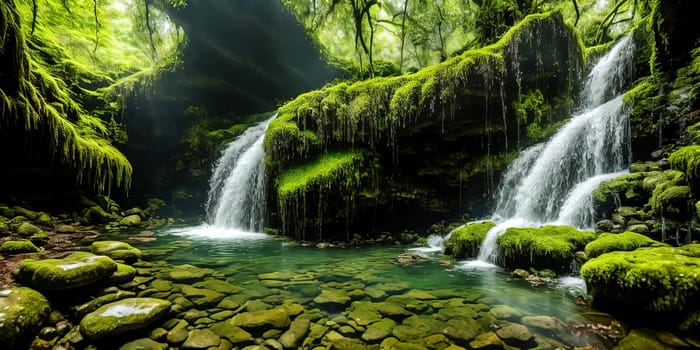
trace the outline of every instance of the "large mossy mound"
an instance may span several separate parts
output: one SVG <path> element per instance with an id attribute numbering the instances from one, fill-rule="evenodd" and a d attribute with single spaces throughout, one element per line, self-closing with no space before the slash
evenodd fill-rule
<path id="1" fill-rule="evenodd" d="M 624 232 L 619 234 L 609 233 L 603 233 L 596 239 L 586 245 L 584 250 L 588 258 L 593 258 L 612 251 L 630 251 L 641 247 L 658 246 L 666 246 L 666 244 L 661 243 L 641 234 L 633 232 Z"/>
<path id="2" fill-rule="evenodd" d="M 604 254 L 585 263 L 581 269 L 581 273 L 596 304 L 610 308 L 626 309 L 637 312 L 641 311 L 676 315 L 676 321 L 682 320 L 694 311 L 700 309 L 700 244 L 691 244 L 680 247 L 664 247 L 642 248 L 627 252 L 613 252 Z M 697 323 L 689 328 L 698 327 Z"/>
<path id="3" fill-rule="evenodd" d="M 78 252 L 70 255 L 62 259 L 46 259 L 42 260 L 26 259 L 22 261 L 16 273 L 17 278 L 23 282 L 28 284 L 41 291 L 56 291 L 74 289 L 95 283 L 111 276 L 117 270 L 118 266 L 113 260 L 106 256 L 96 255 L 85 252 Z"/>
<path id="4" fill-rule="evenodd" d="M 489 230 L 497 224 L 491 221 L 485 221 L 481 222 L 470 223 L 460 227 L 451 232 L 449 238 L 446 243 L 445 253 L 459 259 L 462 258 L 474 257 L 478 254 L 479 249 Z"/>
<path id="5" fill-rule="evenodd" d="M 589 231 L 580 231 L 574 227 L 545 225 L 539 228 L 510 228 L 497 238 L 497 245 L 500 251 L 503 265 L 509 268 L 530 268 L 541 269 L 548 268 L 558 272 L 568 271 L 577 251 L 582 250 L 586 244 L 596 239 L 596 233 Z"/>
<path id="6" fill-rule="evenodd" d="M 272 179 L 281 179 L 288 171 L 343 149 L 366 149 L 365 158 L 357 172 L 370 175 L 370 181 L 364 181 L 351 193 L 338 200 L 330 200 L 332 188 L 305 187 L 302 198 L 318 198 L 318 207 L 311 210 L 298 210 L 295 203 L 286 200 L 279 209 L 283 234 L 298 235 L 302 232 L 320 237 L 319 231 L 334 232 L 323 227 L 334 223 L 348 231 L 390 230 L 409 225 L 417 226 L 468 210 L 487 207 L 484 193 L 495 189 L 494 179 L 517 154 L 517 150 L 545 137 L 555 129 L 549 127 L 569 115 L 583 75 L 585 57 L 581 43 L 572 28 L 565 25 L 559 13 L 529 15 L 495 44 L 476 50 L 471 50 L 434 66 L 427 67 L 415 73 L 390 77 L 380 77 L 353 83 L 344 82 L 306 93 L 280 107 L 278 117 L 270 123 L 265 139 L 266 165 Z M 290 221 L 303 224 L 301 228 L 290 225 Z M 474 216 L 487 214 L 475 211 Z"/>

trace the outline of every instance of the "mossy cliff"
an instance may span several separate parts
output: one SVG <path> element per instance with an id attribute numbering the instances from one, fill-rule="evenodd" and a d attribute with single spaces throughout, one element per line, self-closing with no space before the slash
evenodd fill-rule
<path id="1" fill-rule="evenodd" d="M 149 44 L 148 32 L 138 31 L 131 14 L 137 17 L 144 10 L 138 6 L 132 13 L 120 12 L 111 2 L 88 4 L 52 0 L 39 3 L 17 0 L 0 3 L 0 129 L 1 153 L 11 171 L 2 174 L 3 191 L 10 182 L 9 190 L 17 191 L 18 184 L 31 182 L 32 177 L 24 174 L 47 172 L 45 180 L 74 178 L 78 185 L 68 183 L 65 187 L 82 187 L 98 192 L 109 192 L 111 188 L 129 189 L 132 175 L 132 165 L 114 144 L 127 142 L 121 121 L 124 97 L 153 81 L 162 71 L 170 69 L 177 61 L 177 46 L 183 40 L 181 36 L 151 35 Z M 163 20 L 162 14 L 153 9 L 151 20 Z"/>
<path id="2" fill-rule="evenodd" d="M 333 231 L 340 239 L 348 232 L 356 230 L 365 232 L 424 224 L 438 217 L 453 216 L 465 211 L 473 215 L 483 214 L 483 208 L 495 186 L 499 173 L 521 149 L 551 132 L 549 126 L 569 115 L 582 77 L 585 60 L 582 45 L 572 29 L 565 25 L 559 13 L 530 16 L 513 28 L 496 44 L 476 50 L 465 51 L 462 55 L 411 74 L 394 77 L 381 77 L 354 83 L 341 83 L 304 94 L 280 107 L 278 118 L 271 123 L 265 138 L 266 166 L 277 191 L 271 195 L 277 205 L 275 217 L 285 233 L 298 236 L 302 232 L 309 238 L 320 238 L 319 231 L 330 232 L 325 226 L 339 228 Z M 300 185 L 293 196 L 283 195 L 279 181 L 290 171 L 296 171 L 327 153 L 345 149 L 362 151 L 365 160 L 354 166 L 354 185 L 343 191 L 335 191 L 336 186 L 331 181 L 324 187 Z M 319 198 L 312 211 L 296 212 L 293 204 L 312 197 Z M 420 217 L 424 222 L 407 218 Z M 336 181 L 347 181 L 342 177 L 336 177 Z"/>

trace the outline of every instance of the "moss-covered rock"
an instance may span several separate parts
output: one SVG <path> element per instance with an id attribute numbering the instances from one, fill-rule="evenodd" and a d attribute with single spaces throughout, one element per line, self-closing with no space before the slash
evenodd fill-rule
<path id="1" fill-rule="evenodd" d="M 583 249 L 585 245 L 596 238 L 596 233 L 589 231 L 581 231 L 569 226 L 556 226 L 546 225 L 539 228 L 510 228 L 497 238 L 497 245 L 502 253 L 503 265 L 510 268 L 530 268 L 541 269 L 548 268 L 558 272 L 568 271 L 573 260 L 576 252 Z"/>
<path id="2" fill-rule="evenodd" d="M 22 222 L 17 228 L 17 234 L 21 236 L 22 237 L 27 238 L 37 233 L 42 232 L 42 230 L 38 227 L 28 222 Z"/>
<path id="3" fill-rule="evenodd" d="M 477 255 L 482 242 L 485 238 L 488 231 L 496 225 L 494 222 L 490 221 L 469 223 L 454 230 L 450 233 L 450 236 L 446 243 L 445 254 L 451 255 L 459 259 L 469 257 L 473 257 Z"/>
<path id="4" fill-rule="evenodd" d="M 664 171 L 664 180 L 657 183 L 653 190 L 649 203 L 652 208 L 659 217 L 663 217 L 675 220 L 685 220 L 692 213 L 691 190 L 687 183 L 686 177 L 683 172 L 672 170 Z"/>
<path id="5" fill-rule="evenodd" d="M 50 312 L 50 305 L 46 298 L 38 292 L 32 289 L 24 287 L 12 287 L 0 289 L 0 344 L 7 349 L 11 349 L 21 345 L 23 341 L 27 340 L 28 336 L 33 336 Z"/>
<path id="6" fill-rule="evenodd" d="M 90 313 L 83 318 L 80 323 L 80 332 L 87 337 L 91 339 L 97 339 L 105 337 L 118 335 L 126 332 L 145 328 L 158 320 L 167 314 L 170 309 L 171 304 L 169 301 L 152 298 L 130 298 L 107 304 Z"/>
<path id="7" fill-rule="evenodd" d="M 85 252 L 78 252 L 70 255 L 62 259 L 48 259 L 42 260 L 26 259 L 21 262 L 16 274 L 17 278 L 26 283 L 41 291 L 68 290 L 92 284 L 110 276 L 117 270 L 117 264 L 109 257 L 97 255 Z"/>
<path id="8" fill-rule="evenodd" d="M 38 246 L 43 246 L 47 245 L 50 239 L 49 235 L 45 232 L 44 231 L 33 234 L 29 238 L 29 240 L 33 243 Z"/>
<path id="9" fill-rule="evenodd" d="M 7 241 L 3 243 L 0 247 L 0 255 L 9 255 L 27 253 L 38 252 L 39 248 L 34 245 L 31 241 L 27 240 L 17 240 L 13 241 Z"/>
<path id="10" fill-rule="evenodd" d="M 141 258 L 141 251 L 127 243 L 119 241 L 98 241 L 92 243 L 91 248 L 92 252 L 99 255 L 106 255 L 113 259 L 124 261 L 128 263 L 133 263 Z"/>
<path id="11" fill-rule="evenodd" d="M 585 250 L 586 256 L 590 259 L 598 256 L 602 254 L 614 251 L 630 251 L 641 247 L 658 246 L 667 246 L 665 243 L 661 243 L 641 234 L 633 232 L 624 232 L 619 234 L 609 233 L 603 233 L 593 241 L 585 245 Z"/>
<path id="12" fill-rule="evenodd" d="M 580 85 L 584 64 L 584 56 L 580 41 L 557 13 L 527 16 L 497 43 L 481 49 L 467 51 L 459 56 L 411 74 L 391 77 L 380 77 L 353 83 L 344 82 L 306 93 L 280 107 L 278 117 L 270 123 L 265 139 L 266 165 L 272 179 L 281 179 L 291 169 L 295 169 L 343 150 L 364 150 L 364 161 L 353 169 L 350 180 L 361 178 L 359 184 L 345 193 L 335 193 L 337 187 L 306 186 L 297 200 L 285 201 L 277 208 L 284 235 L 306 234 L 319 239 L 318 233 L 333 234 L 344 231 L 389 231 L 415 222 L 420 225 L 462 212 L 466 209 L 486 208 L 484 190 L 495 190 L 489 181 L 517 155 L 516 149 L 532 143 L 554 130 L 551 126 L 571 113 L 571 98 Z M 306 200 L 306 210 L 299 210 L 298 202 Z M 318 207 L 308 211 L 308 203 L 314 203 Z M 539 52 L 536 57 L 526 52 Z M 472 216 L 487 214 L 479 211 Z M 303 225 L 289 225 L 290 221 Z M 551 74 L 556 71 L 567 74 Z"/>
<path id="13" fill-rule="evenodd" d="M 109 278 L 110 284 L 120 284 L 128 282 L 132 280 L 136 275 L 136 270 L 135 268 L 125 264 L 117 263 L 117 269 Z"/>
<path id="14" fill-rule="evenodd" d="M 581 275 L 586 282 L 595 302 L 603 305 L 655 312 L 682 312 L 697 309 L 700 305 L 700 244 L 691 244 L 681 247 L 664 247 L 642 248 L 627 252 L 610 252 L 590 260 L 581 268 Z"/>
<path id="15" fill-rule="evenodd" d="M 141 216 L 140 216 L 136 214 L 133 214 L 126 216 L 119 221 L 119 225 L 128 227 L 131 226 L 136 226 L 140 225 L 142 221 Z"/>

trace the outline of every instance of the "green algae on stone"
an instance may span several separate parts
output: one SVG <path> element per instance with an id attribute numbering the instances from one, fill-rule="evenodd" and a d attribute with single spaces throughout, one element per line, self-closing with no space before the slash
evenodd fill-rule
<path id="1" fill-rule="evenodd" d="M 81 333 L 90 339 L 95 339 L 122 334 L 131 331 L 145 328 L 162 318 L 170 309 L 171 304 L 169 301 L 152 298 L 130 298 L 107 304 L 88 314 L 80 321 L 80 329 Z"/>
<path id="2" fill-rule="evenodd" d="M 131 281 L 136 275 L 136 270 L 134 267 L 121 263 L 117 263 L 117 270 L 109 277 L 109 281 L 114 284 L 122 284 Z"/>
<path id="3" fill-rule="evenodd" d="M 581 231 L 569 226 L 558 226 L 546 225 L 539 228 L 510 228 L 497 238 L 497 245 L 502 253 L 504 266 L 511 268 L 534 268 L 538 269 L 549 268 L 559 272 L 568 270 L 571 262 L 574 258 L 575 252 L 583 249 L 586 244 L 596 238 L 596 233 L 589 231 Z"/>
<path id="4" fill-rule="evenodd" d="M 117 270 L 117 263 L 110 258 L 106 256 L 95 255 L 87 252 L 76 252 L 62 259 L 46 259 L 42 260 L 26 259 L 21 262 L 19 268 L 16 272 L 18 279 L 30 285 L 39 290 L 67 290 L 77 288 L 97 282 L 110 276 Z"/>
<path id="5" fill-rule="evenodd" d="M 17 234 L 23 237 L 27 238 L 37 233 L 42 232 L 42 230 L 38 227 L 32 224 L 27 222 L 23 222 L 18 226 L 17 230 Z"/>
<path id="6" fill-rule="evenodd" d="M 624 232 L 619 234 L 609 233 L 603 233 L 593 241 L 586 245 L 584 250 L 588 258 L 593 258 L 605 253 L 613 251 L 629 251 L 634 250 L 640 247 L 659 246 L 666 246 L 666 244 L 656 241 L 644 235 L 633 232 Z"/>
<path id="7" fill-rule="evenodd" d="M 48 315 L 51 309 L 48 301 L 43 295 L 32 289 L 25 287 L 12 287 L 0 289 L 0 344 L 7 348 L 11 349 L 20 344 L 40 328 L 44 320 Z"/>
<path id="8" fill-rule="evenodd" d="M 122 260 L 128 263 L 133 263 L 141 258 L 141 251 L 127 243 L 118 241 L 98 241 L 92 243 L 91 250 L 96 254 L 109 256 L 111 258 L 117 260 Z"/>
<path id="9" fill-rule="evenodd" d="M 470 223 L 460 227 L 451 232 L 449 239 L 447 241 L 446 253 L 451 255 L 459 259 L 469 257 L 473 257 L 477 255 L 480 247 L 488 232 L 492 228 L 497 224 L 491 221 L 485 221 L 481 222 Z"/>
<path id="10" fill-rule="evenodd" d="M 333 152 L 325 154 L 313 162 L 303 164 L 289 169 L 280 174 L 277 184 L 278 195 L 282 198 L 307 190 L 311 186 L 331 185 L 337 179 L 344 179 L 351 178 L 353 173 L 352 170 L 357 163 L 362 160 L 362 152 L 358 151 L 345 151 L 341 152 Z"/>
<path id="11" fill-rule="evenodd" d="M 40 250 L 29 240 L 15 240 L 13 241 L 5 241 L 0 248 L 0 255 L 10 255 L 26 253 L 38 252 Z"/>
<path id="12" fill-rule="evenodd" d="M 680 312 L 691 310 L 700 307 L 700 244 L 690 244 L 680 247 L 657 247 L 641 248 L 627 252 L 610 252 L 590 260 L 582 266 L 581 273 L 595 302 L 655 312 L 675 311 Z"/>

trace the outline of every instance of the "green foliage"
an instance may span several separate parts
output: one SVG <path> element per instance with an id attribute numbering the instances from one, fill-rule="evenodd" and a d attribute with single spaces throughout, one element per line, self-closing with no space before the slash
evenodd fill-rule
<path id="1" fill-rule="evenodd" d="M 627 252 L 611 252 L 590 260 L 581 267 L 581 275 L 586 282 L 595 301 L 610 303 L 618 306 L 625 306 L 648 311 L 688 311 L 698 307 L 700 288 L 700 244 L 691 244 L 680 247 L 667 247 L 641 248 Z"/>
<path id="2" fill-rule="evenodd" d="M 624 232 L 619 234 L 609 233 L 603 233 L 596 239 L 585 246 L 585 253 L 588 258 L 594 258 L 608 252 L 617 251 L 630 251 L 641 247 L 658 246 L 666 246 L 666 244 L 656 241 L 644 235 L 633 232 Z"/>
<path id="3" fill-rule="evenodd" d="M 581 231 L 569 226 L 558 226 L 546 225 L 539 228 L 510 228 L 497 238 L 497 245 L 502 253 L 505 266 L 511 268 L 534 268 L 538 269 L 549 268 L 558 271 L 566 271 L 574 257 L 574 253 L 584 248 L 586 244 L 596 238 L 596 234 L 591 231 Z"/>
<path id="4" fill-rule="evenodd" d="M 495 223 L 491 221 L 486 221 L 482 222 L 469 223 L 456 229 L 451 232 L 450 237 L 447 241 L 448 253 L 456 258 L 461 259 L 459 258 L 473 257 L 477 255 L 480 247 L 488 232 L 491 228 L 495 227 Z"/>
<path id="5" fill-rule="evenodd" d="M 2 74 L 8 79 L 0 91 L 0 121 L 3 126 L 22 133 L 44 135 L 48 138 L 49 149 L 45 151 L 76 174 L 77 183 L 85 182 L 99 192 L 107 192 L 112 187 L 129 188 L 132 169 L 126 158 L 111 144 L 111 140 L 123 143 L 126 139 L 123 126 L 116 119 L 127 93 L 133 92 L 136 86 L 152 79 L 160 72 L 168 69 L 183 40 L 182 36 L 169 28 L 173 28 L 164 13 L 152 9 L 150 19 L 154 22 L 141 22 L 144 9 L 139 7 L 125 8 L 115 1 L 98 5 L 86 2 L 67 4 L 63 1 L 51 0 L 38 3 L 24 0 L 0 3 L 2 57 L 3 63 Z M 162 29 L 154 36 L 155 22 Z M 146 32 L 138 28 L 144 23 L 149 27 Z M 164 49 L 158 53 L 151 50 L 156 48 Z M 158 55 L 168 59 L 160 60 Z"/>

